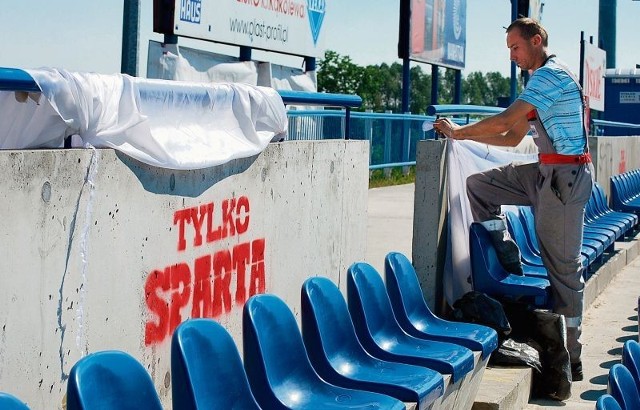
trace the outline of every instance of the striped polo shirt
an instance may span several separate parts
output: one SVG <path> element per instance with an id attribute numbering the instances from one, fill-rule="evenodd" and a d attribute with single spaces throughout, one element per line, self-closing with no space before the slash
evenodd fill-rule
<path id="1" fill-rule="evenodd" d="M 535 71 L 531 77 L 524 91 L 517 98 L 525 101 L 536 107 L 539 117 L 553 144 L 555 151 L 560 154 L 569 155 L 583 154 L 586 143 L 583 128 L 583 106 L 580 92 L 578 86 L 562 63 L 558 62 L 553 56 L 546 64 Z"/>

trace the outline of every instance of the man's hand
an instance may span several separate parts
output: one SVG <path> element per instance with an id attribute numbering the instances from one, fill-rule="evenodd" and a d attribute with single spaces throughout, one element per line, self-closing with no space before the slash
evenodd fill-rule
<path id="1" fill-rule="evenodd" d="M 460 126 L 454 123 L 448 118 L 438 118 L 434 123 L 434 129 L 439 133 L 450 139 L 457 139 L 454 130 L 460 127 Z"/>

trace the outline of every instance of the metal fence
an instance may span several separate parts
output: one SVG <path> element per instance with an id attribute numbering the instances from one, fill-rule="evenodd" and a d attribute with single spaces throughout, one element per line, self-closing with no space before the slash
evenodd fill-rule
<path id="1" fill-rule="evenodd" d="M 417 141 L 430 138 L 434 138 L 433 131 L 423 131 L 423 122 L 428 121 L 434 121 L 435 117 L 431 116 L 402 114 L 363 112 L 351 112 L 350 128 L 345 128 L 345 110 L 289 110 L 289 128 L 288 139 L 293 140 L 326 139 L 343 139 L 368 140 L 370 144 L 370 169 L 415 165 L 415 160 Z"/>

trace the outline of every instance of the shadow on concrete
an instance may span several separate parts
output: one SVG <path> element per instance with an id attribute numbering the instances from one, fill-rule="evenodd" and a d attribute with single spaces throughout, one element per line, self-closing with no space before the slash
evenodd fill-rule
<path id="1" fill-rule="evenodd" d="M 632 335 L 620 336 L 622 337 L 616 338 L 616 341 L 621 342 L 619 343 L 624 344 L 626 341 L 633 340 L 637 341 L 638 339 L 638 335 L 636 330 L 636 333 Z M 622 353 L 622 349 L 620 349 L 620 354 Z"/>
<path id="2" fill-rule="evenodd" d="M 606 386 L 608 383 L 608 374 L 603 374 L 594 377 L 590 379 L 590 383 L 598 385 L 602 385 Z"/>
<path id="3" fill-rule="evenodd" d="M 621 346 L 609 350 L 607 353 L 612 356 L 621 356 L 622 352 L 622 346 Z"/>
<path id="4" fill-rule="evenodd" d="M 587 401 L 591 401 L 596 402 L 599 397 L 607 392 L 605 387 L 605 389 L 597 390 L 587 390 L 583 392 L 580 396 L 580 398 Z"/>
<path id="5" fill-rule="evenodd" d="M 620 363 L 620 359 L 618 358 L 616 359 L 604 362 L 600 364 L 600 367 L 604 369 L 609 370 L 614 364 L 619 363 Z M 613 349 L 616 350 L 618 349 Z M 620 350 L 621 352 L 621 349 Z"/>
<path id="6" fill-rule="evenodd" d="M 157 194 L 175 195 L 186 197 L 197 197 L 219 182 L 231 176 L 244 173 L 257 159 L 258 155 L 246 158 L 232 160 L 227 163 L 217 166 L 194 170 L 176 170 L 156 167 L 143 163 L 115 150 L 117 156 L 132 172 L 140 182 L 146 191 Z M 263 169 L 263 179 L 265 171 Z M 256 181 L 257 185 L 261 181 Z"/>

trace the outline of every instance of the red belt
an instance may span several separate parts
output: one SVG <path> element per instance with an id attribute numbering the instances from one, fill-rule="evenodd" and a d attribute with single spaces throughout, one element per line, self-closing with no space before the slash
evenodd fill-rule
<path id="1" fill-rule="evenodd" d="M 547 165 L 572 164 L 584 164 L 591 163 L 592 161 L 590 153 L 587 153 L 579 155 L 569 155 L 557 154 L 554 153 L 550 154 L 539 154 L 539 163 Z"/>

